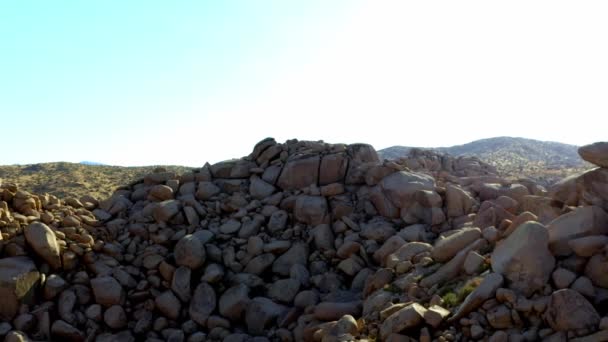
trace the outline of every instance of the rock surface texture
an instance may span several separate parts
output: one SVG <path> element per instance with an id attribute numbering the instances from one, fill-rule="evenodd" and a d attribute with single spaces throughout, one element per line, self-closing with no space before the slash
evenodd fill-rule
<path id="1" fill-rule="evenodd" d="M 372 146 L 291 140 L 281 144 L 269 137 L 259 142 L 248 156 L 201 167 L 179 176 L 161 169 L 115 191 L 109 199 L 60 199 L 54 196 L 27 193 L 14 184 L 0 184 L 0 339 L 7 341 L 213 341 L 244 342 L 285 341 L 599 341 L 608 339 L 608 153 L 605 142 L 580 148 L 580 155 L 598 168 L 560 182 L 548 193 L 534 182 L 501 178 L 494 168 L 474 158 L 457 158 L 419 150 L 400 160 L 381 160 Z"/>

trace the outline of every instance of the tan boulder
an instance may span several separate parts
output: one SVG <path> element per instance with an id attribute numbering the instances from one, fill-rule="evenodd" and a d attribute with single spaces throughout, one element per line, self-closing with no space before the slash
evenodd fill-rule
<path id="1" fill-rule="evenodd" d="M 502 275 L 498 273 L 491 273 L 484 277 L 482 281 L 465 299 L 454 314 L 449 320 L 450 322 L 454 322 L 480 307 L 482 306 L 485 301 L 494 297 L 497 290 L 504 284 L 504 279 Z"/>
<path id="2" fill-rule="evenodd" d="M 592 235 L 568 241 L 568 246 L 573 250 L 576 255 L 583 257 L 590 257 L 595 254 L 601 251 L 608 243 L 608 236 L 602 235 Z"/>
<path id="3" fill-rule="evenodd" d="M 574 331 L 582 329 L 589 329 L 592 331 L 596 330 L 600 320 L 600 316 L 592 305 L 578 292 L 570 289 L 563 289 L 555 292 L 551 295 L 550 302 L 544 315 L 544 319 L 551 328 L 557 331 Z"/>
<path id="4" fill-rule="evenodd" d="M 549 234 L 547 230 L 542 224 L 531 221 L 524 223 L 517 229 L 506 239 L 497 245 L 491 257 L 491 263 L 493 271 L 504 275 L 510 287 L 510 288 L 520 291 L 526 295 L 530 295 L 535 291 L 541 289 L 548 282 L 555 265 L 555 259 L 548 249 L 549 238 Z"/>
<path id="5" fill-rule="evenodd" d="M 585 268 L 585 275 L 592 281 L 594 285 L 605 288 L 608 288 L 608 257 L 603 254 L 596 254 L 589 259 Z"/>
<path id="6" fill-rule="evenodd" d="M 36 287 L 40 280 L 40 275 L 33 261 L 26 257 L 21 256 L 9 257 L 0 259 L 0 298 L 2 298 L 2 305 L 0 305 L 0 320 L 5 321 L 11 321 L 18 312 L 19 308 L 22 303 L 28 303 L 34 299 Z"/>
<path id="7" fill-rule="evenodd" d="M 451 185 L 446 186 L 446 193 L 447 215 L 449 217 L 457 217 L 465 215 L 471 212 L 473 207 L 476 203 L 475 199 L 465 190 L 457 186 L 449 184 Z"/>
<path id="8" fill-rule="evenodd" d="M 580 147 L 579 146 L 578 152 L 582 159 L 596 165 L 604 168 L 608 168 L 608 142 L 598 142 Z"/>
<path id="9" fill-rule="evenodd" d="M 404 307 L 401 309 L 393 313 L 385 319 L 380 328 L 380 337 L 384 340 L 388 338 L 393 333 L 398 333 L 411 328 L 419 326 L 424 320 L 423 318 L 427 310 L 424 307 L 417 303 L 413 303 Z"/>
<path id="10" fill-rule="evenodd" d="M 442 236 L 435 241 L 431 255 L 436 262 L 444 262 L 449 260 L 464 248 L 481 237 L 481 230 L 478 228 L 468 227 L 453 231 L 446 237 Z"/>
<path id="11" fill-rule="evenodd" d="M 289 159 L 285 165 L 277 182 L 277 185 L 284 190 L 290 190 L 301 189 L 313 185 L 317 185 L 319 174 L 320 157 L 317 155 L 298 155 Z"/>
<path id="12" fill-rule="evenodd" d="M 565 256 L 571 254 L 572 250 L 569 245 L 570 240 L 592 235 L 604 235 L 608 234 L 608 214 L 602 209 L 596 206 L 591 206 L 587 207 L 580 207 L 573 211 L 559 217 L 552 221 L 546 226 L 549 233 L 549 242 L 551 251 L 558 256 Z"/>
<path id="13" fill-rule="evenodd" d="M 294 210 L 294 215 L 297 220 L 304 223 L 314 226 L 325 223 L 329 223 L 328 203 L 326 197 L 319 196 L 299 195 L 296 200 Z"/>
<path id="14" fill-rule="evenodd" d="M 24 231 L 25 237 L 28 243 L 36 253 L 46 261 L 52 268 L 57 269 L 61 268 L 62 264 L 61 261 L 60 248 L 55 233 L 46 224 L 39 222 L 34 222 L 27 226 Z"/>
<path id="15" fill-rule="evenodd" d="M 389 175 L 381 180 L 380 185 L 383 191 L 396 208 L 408 208 L 415 200 L 416 192 L 420 190 L 434 190 L 435 184 L 434 179 L 430 176 L 420 173 L 401 171 Z"/>
<path id="16" fill-rule="evenodd" d="M 335 153 L 327 155 L 322 158 L 320 167 L 319 176 L 319 185 L 326 185 L 337 182 L 343 182 L 346 175 L 347 170 L 348 166 L 348 159 L 344 153 Z"/>

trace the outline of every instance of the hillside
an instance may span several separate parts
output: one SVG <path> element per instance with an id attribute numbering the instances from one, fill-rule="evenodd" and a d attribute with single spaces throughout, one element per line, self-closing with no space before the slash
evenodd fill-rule
<path id="1" fill-rule="evenodd" d="M 157 166 L 127 167 L 100 165 L 89 165 L 81 163 L 55 162 L 24 165 L 8 165 L 0 166 L 0 178 L 6 183 L 17 183 L 23 190 L 42 194 L 47 193 L 61 197 L 73 197 L 78 198 L 84 195 L 91 195 L 98 198 L 106 198 L 119 186 L 131 183 L 155 170 Z M 189 168 L 181 166 L 163 166 L 166 170 L 181 173 L 186 172 Z"/>
<path id="2" fill-rule="evenodd" d="M 509 137 L 496 137 L 492 138 L 477 140 L 466 144 L 447 147 L 428 148 L 422 147 L 417 148 L 434 150 L 456 156 L 474 156 L 496 167 L 499 172 L 507 176 L 523 176 L 537 179 L 542 182 L 553 182 L 574 173 L 582 171 L 591 167 L 580 158 L 577 152 L 577 146 L 554 142 L 548 142 L 530 139 Z M 388 159 L 397 159 L 407 155 L 413 147 L 399 146 L 394 146 L 378 151 L 382 157 Z"/>

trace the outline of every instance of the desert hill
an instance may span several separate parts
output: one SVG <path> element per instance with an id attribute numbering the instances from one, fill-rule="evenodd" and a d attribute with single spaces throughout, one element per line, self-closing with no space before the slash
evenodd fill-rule
<path id="1" fill-rule="evenodd" d="M 0 165 L 0 178 L 7 182 L 17 183 L 24 190 L 40 194 L 47 193 L 64 198 L 69 197 L 78 198 L 85 195 L 91 195 L 97 198 L 105 198 L 111 195 L 116 188 L 122 185 L 128 184 L 154 171 L 157 166 L 133 167 L 126 167 L 102 165 L 94 165 L 82 163 L 55 162 L 24 165 Z M 182 166 L 163 166 L 167 170 L 182 173 L 190 169 Z"/>
<path id="2" fill-rule="evenodd" d="M 496 137 L 487 139 L 478 140 L 462 145 L 447 147 L 430 148 L 416 147 L 418 149 L 428 149 L 456 156 L 473 156 L 496 167 L 499 172 L 506 176 L 530 177 L 545 183 L 552 183 L 567 176 L 591 167 L 592 166 L 580 158 L 577 152 L 578 146 L 571 145 L 555 142 L 549 142 L 530 139 L 509 137 Z M 389 159 L 396 159 L 406 156 L 415 147 L 394 146 L 377 151 L 381 157 Z"/>
<path id="3" fill-rule="evenodd" d="M 229 342 L 468 341 L 608 341 L 608 192 L 608 143 L 599 143 L 579 148 L 580 156 L 597 167 L 545 189 L 533 181 L 505 178 L 476 157 L 457 157 L 419 150 L 397 160 L 381 160 L 372 145 L 290 140 L 280 144 L 270 137 L 256 144 L 248 156 L 178 173 L 159 169 L 118 187 L 108 198 L 99 199 L 89 196 L 65 199 L 49 194 L 33 194 L 9 182 L 0 182 L 0 335 L 6 341 L 225 341 Z"/>

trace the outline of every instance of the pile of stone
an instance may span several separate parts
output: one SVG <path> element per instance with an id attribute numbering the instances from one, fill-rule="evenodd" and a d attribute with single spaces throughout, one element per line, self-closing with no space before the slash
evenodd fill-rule
<path id="1" fill-rule="evenodd" d="M 1 185 L 0 220 L 0 294 L 6 303 L 0 307 L 0 337 L 8 341 L 48 340 L 69 341 L 323 341 L 537 341 L 608 341 L 608 287 L 606 250 L 608 217 L 601 202 L 561 202 L 533 182 L 511 182 L 491 172 L 479 172 L 479 165 L 442 161 L 440 170 L 427 161 L 429 156 L 417 155 L 418 164 L 380 160 L 372 146 L 364 144 L 347 145 L 291 140 L 281 144 L 270 138 L 259 142 L 249 156 L 206 166 L 181 176 L 161 169 L 117 191 L 102 202 L 89 197 L 62 201 L 54 197 L 28 194 L 11 185 Z"/>

